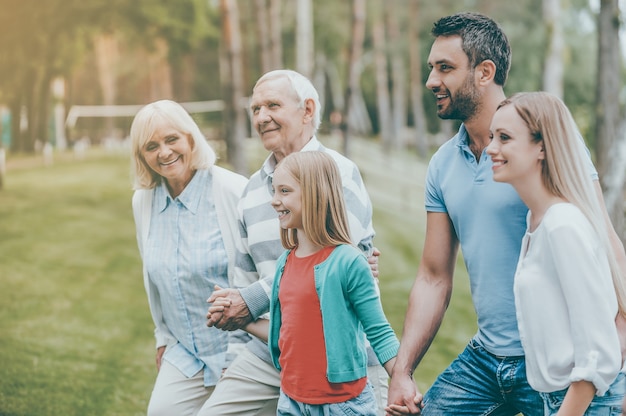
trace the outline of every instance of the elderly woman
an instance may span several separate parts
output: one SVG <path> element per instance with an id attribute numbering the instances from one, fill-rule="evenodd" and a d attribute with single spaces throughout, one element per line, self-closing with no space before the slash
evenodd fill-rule
<path id="1" fill-rule="evenodd" d="M 132 143 L 132 167 L 135 191 L 132 202 L 139 249 L 143 262 L 144 283 L 155 328 L 157 377 L 148 408 L 148 415 L 195 415 L 211 394 L 226 364 L 228 333 L 206 326 L 206 301 L 215 286 L 229 287 L 235 254 L 234 238 L 239 238 L 236 206 L 247 180 L 242 176 L 215 165 L 216 155 L 192 118 L 179 103 L 163 100 L 146 105 L 135 116 L 130 132 Z"/>

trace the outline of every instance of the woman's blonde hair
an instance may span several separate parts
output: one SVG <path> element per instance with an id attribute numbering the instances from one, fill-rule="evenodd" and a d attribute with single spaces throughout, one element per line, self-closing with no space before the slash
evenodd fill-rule
<path id="1" fill-rule="evenodd" d="M 586 151 L 576 124 L 569 110 L 560 98 L 546 92 L 529 92 L 515 94 L 501 103 L 498 109 L 511 104 L 529 128 L 533 142 L 538 143 L 542 141 L 545 155 L 542 164 L 542 182 L 553 195 L 563 198 L 579 208 L 590 222 L 604 247 L 608 258 L 619 306 L 620 313 L 626 314 L 626 286 L 609 239 L 603 208 L 598 198 L 593 182 L 590 177 L 585 158 Z"/>
<path id="2" fill-rule="evenodd" d="M 130 129 L 131 145 L 131 169 L 133 177 L 133 189 L 150 189 L 160 184 L 163 178 L 149 167 L 144 159 L 142 151 L 145 145 L 153 136 L 157 130 L 165 122 L 175 129 L 185 134 L 189 138 L 192 149 L 191 168 L 195 170 L 202 169 L 208 169 L 213 166 L 216 160 L 216 154 L 189 113 L 179 104 L 170 100 L 159 100 L 142 107 L 135 116 Z"/>
<path id="3" fill-rule="evenodd" d="M 341 178 L 338 167 L 332 157 L 328 153 L 317 151 L 304 151 L 290 154 L 277 165 L 276 169 L 283 169 L 291 175 L 301 187 L 302 203 L 303 230 L 311 242 L 321 247 L 334 246 L 341 244 L 351 244 Z M 293 249 L 298 245 L 297 231 L 293 229 L 281 229 L 281 239 L 283 246 L 287 249 Z"/>

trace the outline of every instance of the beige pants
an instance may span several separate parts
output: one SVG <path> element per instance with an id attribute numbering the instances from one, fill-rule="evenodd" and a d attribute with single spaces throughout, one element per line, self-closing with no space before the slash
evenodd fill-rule
<path id="1" fill-rule="evenodd" d="M 148 407 L 147 416 L 170 416 L 175 415 L 180 416 L 187 415 L 191 416 L 196 414 L 213 392 L 214 387 L 205 387 L 203 371 L 201 371 L 192 377 L 188 378 L 175 367 L 166 360 L 162 360 L 161 367 L 154 386 Z"/>
<path id="2" fill-rule="evenodd" d="M 217 384 L 213 393 L 199 412 L 197 416 L 275 416 L 280 389 L 280 375 L 273 365 L 262 360 L 245 348 L 231 364 Z M 388 376 L 382 365 L 368 367 L 368 378 L 373 386 L 379 405 L 379 412 L 381 416 L 385 414 L 384 409 L 387 403 L 388 385 Z"/>

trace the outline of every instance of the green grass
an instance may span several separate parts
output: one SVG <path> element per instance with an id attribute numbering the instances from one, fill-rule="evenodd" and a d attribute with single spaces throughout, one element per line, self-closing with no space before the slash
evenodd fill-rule
<path id="1" fill-rule="evenodd" d="M 58 155 L 54 166 L 45 166 L 38 158 L 8 157 L 9 169 L 0 194 L 0 357 L 0 416 L 35 415 L 144 415 L 155 374 L 152 327 L 141 276 L 141 265 L 136 246 L 130 202 L 131 195 L 128 156 L 92 150 L 84 160 L 75 160 L 71 154 Z M 409 291 L 417 268 L 424 233 L 423 190 L 424 164 L 409 154 L 381 155 L 378 144 L 371 141 L 354 142 L 352 158 L 360 165 L 375 208 L 376 245 L 383 253 L 380 260 L 383 305 L 393 328 L 400 334 Z M 424 391 L 436 376 L 458 353 L 475 330 L 475 320 L 463 265 L 459 263 L 452 303 L 440 332 L 417 374 L 419 387 Z M 266 154 L 253 139 L 249 142 L 251 166 L 258 167 Z M 337 142 L 323 140 L 338 149 Z"/>

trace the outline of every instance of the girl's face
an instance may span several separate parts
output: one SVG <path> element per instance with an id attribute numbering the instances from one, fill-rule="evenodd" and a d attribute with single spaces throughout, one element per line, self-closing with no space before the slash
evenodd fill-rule
<path id="1" fill-rule="evenodd" d="M 302 215 L 302 194 L 300 185 L 290 173 L 279 165 L 274 172 L 272 184 L 274 195 L 271 203 L 274 209 L 278 212 L 278 216 L 281 228 L 286 229 L 295 229 L 302 230 L 303 226 Z"/>
<path id="2" fill-rule="evenodd" d="M 493 161 L 493 180 L 499 182 L 505 182 L 514 185 L 534 175 L 541 173 L 541 161 L 544 157 L 543 142 L 533 142 L 529 128 L 513 106 L 509 104 L 499 109 L 493 117 L 490 130 L 492 139 L 486 151 Z"/>

